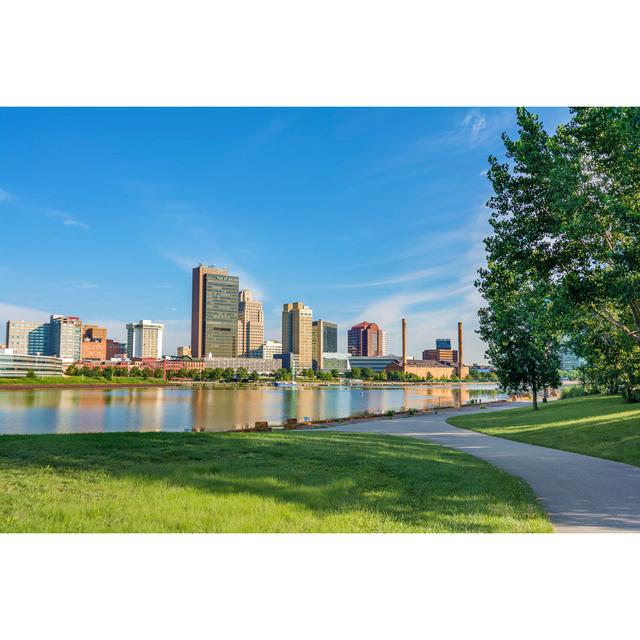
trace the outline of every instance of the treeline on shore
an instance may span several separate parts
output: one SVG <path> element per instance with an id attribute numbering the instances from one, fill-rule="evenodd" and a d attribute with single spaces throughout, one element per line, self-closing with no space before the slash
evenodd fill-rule
<path id="1" fill-rule="evenodd" d="M 119 384 L 130 382 L 162 383 L 166 377 L 162 368 L 140 367 L 104 367 L 85 365 L 69 365 L 65 371 L 65 377 L 38 377 L 33 370 L 28 371 L 25 378 L 0 380 L 12 384 L 60 384 L 77 382 L 82 383 L 100 383 L 111 382 Z M 291 371 L 283 368 L 277 369 L 272 376 L 262 376 L 255 371 L 249 372 L 246 368 L 206 368 L 202 370 L 185 368 L 165 371 L 167 381 L 222 382 L 235 383 L 239 382 L 254 383 L 262 381 L 288 381 L 292 379 Z M 306 381 L 337 381 L 341 379 L 358 380 L 369 382 L 460 382 L 458 377 L 436 379 L 429 375 L 424 379 L 414 374 L 399 371 L 385 372 L 374 372 L 371 368 L 355 369 L 342 373 L 337 370 L 322 372 L 316 372 L 312 369 L 301 370 L 295 379 Z M 472 382 L 497 382 L 497 376 L 491 372 L 472 371 L 465 381 Z"/>

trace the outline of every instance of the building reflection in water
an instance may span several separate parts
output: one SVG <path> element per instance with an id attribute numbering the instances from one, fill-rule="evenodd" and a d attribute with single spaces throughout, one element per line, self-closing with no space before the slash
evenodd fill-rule
<path id="1" fill-rule="evenodd" d="M 494 387 L 445 385 L 373 388 L 312 388 L 286 389 L 266 388 L 244 389 L 127 388 L 117 389 L 56 389 L 0 391 L 0 433 L 58 433 L 126 431 L 181 431 L 195 426 L 210 430 L 221 430 L 253 426 L 256 421 L 267 421 L 272 424 L 281 424 L 288 418 L 319 420 L 344 417 L 364 412 L 381 413 L 390 409 L 442 407 L 468 403 L 472 399 L 487 401 L 500 397 Z"/>

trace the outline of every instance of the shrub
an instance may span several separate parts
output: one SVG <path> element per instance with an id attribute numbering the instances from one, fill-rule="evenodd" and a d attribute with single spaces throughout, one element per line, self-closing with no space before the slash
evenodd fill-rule
<path id="1" fill-rule="evenodd" d="M 561 399 L 565 399 L 585 396 L 590 395 L 594 395 L 600 393 L 600 390 L 596 387 L 586 387 L 579 385 L 564 387 L 561 390 Z"/>

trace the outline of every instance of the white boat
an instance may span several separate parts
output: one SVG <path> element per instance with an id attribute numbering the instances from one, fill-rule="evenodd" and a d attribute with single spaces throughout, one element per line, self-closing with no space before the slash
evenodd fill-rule
<path id="1" fill-rule="evenodd" d="M 275 381 L 274 385 L 279 388 L 293 388 L 293 389 L 297 388 L 297 383 L 294 381 Z"/>

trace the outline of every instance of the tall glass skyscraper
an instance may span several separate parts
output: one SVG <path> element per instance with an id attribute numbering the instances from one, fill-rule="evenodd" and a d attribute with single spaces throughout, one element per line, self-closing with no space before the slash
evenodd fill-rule
<path id="1" fill-rule="evenodd" d="M 228 270 L 200 265 L 192 270 L 192 355 L 196 358 L 205 358 L 210 354 L 214 357 L 236 357 L 238 352 L 238 311 L 239 281 L 238 277 L 229 275 Z"/>
<path id="2" fill-rule="evenodd" d="M 323 353 L 336 353 L 338 341 L 337 338 L 337 324 L 329 322 L 320 319 L 312 322 L 312 346 L 314 366 L 317 370 L 323 370 Z"/>

